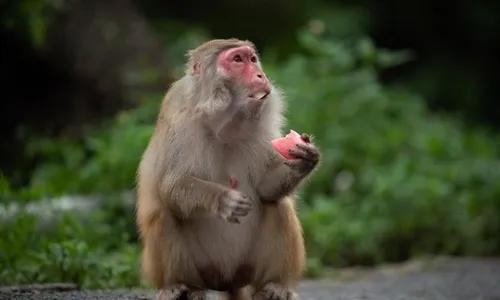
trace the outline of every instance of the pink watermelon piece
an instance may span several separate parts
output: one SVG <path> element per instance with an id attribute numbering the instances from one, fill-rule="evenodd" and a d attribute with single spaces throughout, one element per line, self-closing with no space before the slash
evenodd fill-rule
<path id="1" fill-rule="evenodd" d="M 288 153 L 287 149 L 292 149 L 296 147 L 296 144 L 305 144 L 306 142 L 302 139 L 301 135 L 294 131 L 295 130 L 290 130 L 290 133 L 283 137 L 272 140 L 271 143 L 275 150 L 277 151 L 286 158 L 288 159 L 292 159 L 296 158 L 296 157 Z"/>

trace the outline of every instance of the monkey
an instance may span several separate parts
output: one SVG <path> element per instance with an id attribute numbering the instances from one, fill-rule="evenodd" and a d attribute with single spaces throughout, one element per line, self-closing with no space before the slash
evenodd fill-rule
<path id="1" fill-rule="evenodd" d="M 155 127 L 138 165 L 136 183 L 136 221 L 141 245 L 141 270 L 144 277 L 155 285 L 155 300 L 203 299 L 208 291 L 217 291 L 227 300 L 289 300 L 297 298 L 296 287 L 304 270 L 306 253 L 301 225 L 296 212 L 297 189 L 310 178 L 320 164 L 320 151 L 313 143 L 309 134 L 301 134 L 305 143 L 287 150 L 295 158 L 287 160 L 272 147 L 271 140 L 282 136 L 281 128 L 285 119 L 284 92 L 264 72 L 256 46 L 251 41 L 232 38 L 209 40 L 186 52 L 185 74 L 169 86 L 160 106 Z"/>

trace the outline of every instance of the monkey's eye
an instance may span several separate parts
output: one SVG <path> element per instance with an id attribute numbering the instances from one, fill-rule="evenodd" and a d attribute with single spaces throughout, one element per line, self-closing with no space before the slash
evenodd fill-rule
<path id="1" fill-rule="evenodd" d="M 238 54 L 234 56 L 233 60 L 236 62 L 242 62 L 243 61 L 241 56 Z"/>
<path id="2" fill-rule="evenodd" d="M 252 56 L 251 58 L 251 62 L 256 63 L 257 61 L 257 60 L 256 56 Z"/>

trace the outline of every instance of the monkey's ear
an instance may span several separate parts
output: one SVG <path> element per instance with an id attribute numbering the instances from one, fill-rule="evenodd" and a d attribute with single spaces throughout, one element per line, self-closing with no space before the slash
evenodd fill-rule
<path id="1" fill-rule="evenodd" d="M 186 72 L 191 75 L 196 75 L 200 74 L 201 70 L 200 64 L 198 59 L 196 57 L 194 50 L 191 50 L 186 53 L 188 60 L 186 68 Z"/>
<path id="2" fill-rule="evenodd" d="M 201 71 L 200 63 L 195 61 L 191 61 L 187 64 L 186 69 L 186 73 L 190 75 L 199 75 Z"/>
<path id="3" fill-rule="evenodd" d="M 191 66 L 191 71 L 190 69 L 191 74 L 199 74 L 200 72 L 200 64 L 198 62 L 194 62 Z"/>

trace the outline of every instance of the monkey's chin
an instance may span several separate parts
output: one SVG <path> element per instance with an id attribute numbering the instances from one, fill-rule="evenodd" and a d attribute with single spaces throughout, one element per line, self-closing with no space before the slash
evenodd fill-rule
<path id="1" fill-rule="evenodd" d="M 265 101 L 265 97 L 264 99 L 259 99 L 251 97 L 249 97 L 248 100 L 247 106 L 251 113 L 254 114 L 259 112 Z"/>
<path id="2" fill-rule="evenodd" d="M 251 96 L 248 97 L 248 101 L 251 103 L 250 106 L 255 106 L 253 107 L 261 106 L 268 97 L 269 93 L 257 93 L 256 96 Z M 257 96 L 261 96 L 259 97 L 255 97 Z"/>

